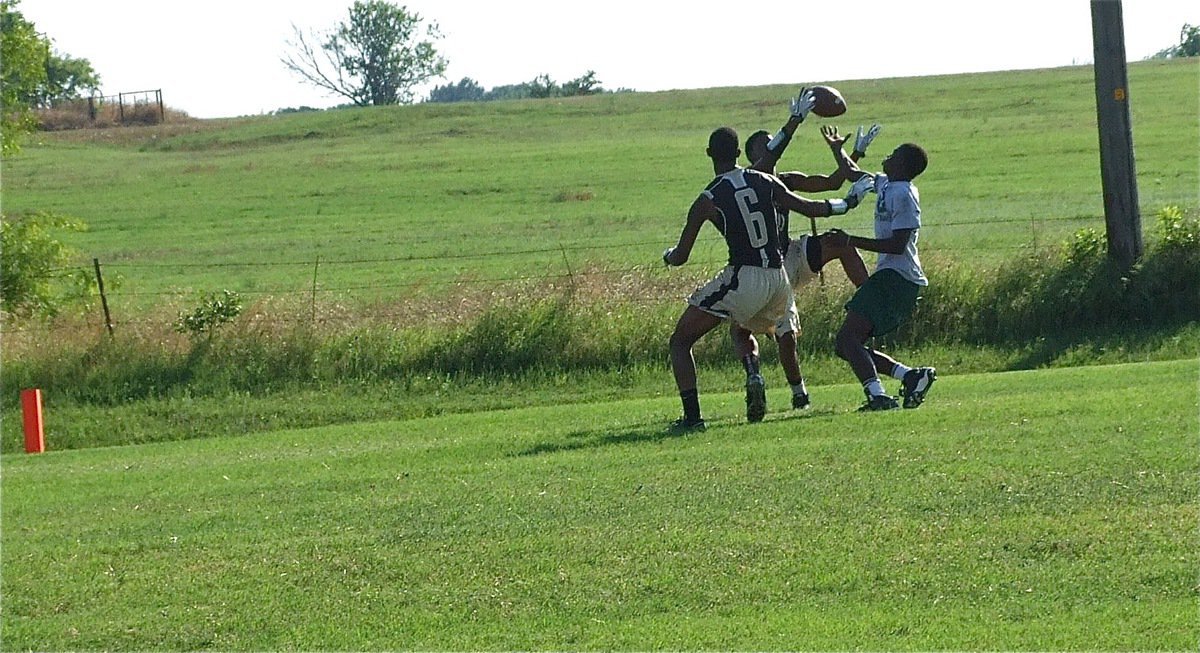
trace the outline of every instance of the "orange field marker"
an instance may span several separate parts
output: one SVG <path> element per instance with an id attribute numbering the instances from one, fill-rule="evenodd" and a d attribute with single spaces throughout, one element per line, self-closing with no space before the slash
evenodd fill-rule
<path id="1" fill-rule="evenodd" d="M 45 451 L 42 414 L 42 402 L 40 389 L 27 389 L 21 391 L 21 400 L 24 424 L 25 448 L 27 453 L 41 453 Z"/>

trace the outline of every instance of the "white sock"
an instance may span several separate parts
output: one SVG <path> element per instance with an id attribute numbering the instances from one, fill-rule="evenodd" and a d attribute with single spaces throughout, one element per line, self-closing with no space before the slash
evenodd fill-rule
<path id="1" fill-rule="evenodd" d="M 806 386 L 804 380 L 802 380 L 797 384 L 792 384 L 791 387 L 793 395 L 802 395 L 807 394 Z"/>
<path id="2" fill-rule="evenodd" d="M 862 385 L 870 396 L 878 396 L 887 395 L 878 377 L 874 377 Z"/>
<path id="3" fill-rule="evenodd" d="M 906 366 L 901 363 L 896 363 L 891 373 L 891 376 L 896 379 L 903 380 L 904 376 L 913 369 Z"/>

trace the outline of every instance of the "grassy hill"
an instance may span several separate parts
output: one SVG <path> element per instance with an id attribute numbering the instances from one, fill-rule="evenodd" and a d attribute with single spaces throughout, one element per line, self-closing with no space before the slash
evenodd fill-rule
<path id="1" fill-rule="evenodd" d="M 1197 421 L 1195 360 L 948 377 L 920 410 L 868 415 L 850 411 L 860 392 L 853 384 L 818 388 L 836 407 L 744 425 L 738 393 L 712 396 L 709 431 L 672 438 L 661 429 L 677 408 L 672 397 L 531 408 L 159 444 L 4 457 L 3 489 L 4 650 L 850 650 L 1192 650 L 1196 641 Z"/>
<path id="2" fill-rule="evenodd" d="M 357 306 L 421 296 L 464 298 L 520 283 L 562 283 L 568 276 L 611 287 L 630 274 L 648 276 L 663 248 L 677 237 L 687 207 L 712 174 L 703 150 L 709 131 L 731 124 L 743 135 L 781 125 L 795 85 L 607 95 L 553 100 L 352 109 L 171 126 L 42 134 L 19 156 L 5 162 L 5 212 L 54 210 L 88 222 L 91 231 L 70 236 L 86 268 L 97 257 L 110 277 L 114 315 L 127 322 L 154 306 L 189 300 L 192 292 L 228 288 L 256 298 L 282 297 L 309 304 L 315 286 L 317 304 Z M 1089 66 L 1044 70 L 879 80 L 834 81 L 849 100 L 849 113 L 831 121 L 847 133 L 876 120 L 885 126 L 864 164 L 871 169 L 901 141 L 921 142 L 931 154 L 930 168 L 920 179 L 924 213 L 923 254 L 931 266 L 953 262 L 990 267 L 1032 247 L 1049 247 L 1083 226 L 1103 229 L 1093 80 Z M 1147 221 L 1164 205 L 1196 208 L 1200 154 L 1183 144 L 1200 140 L 1198 73 L 1194 60 L 1133 63 L 1129 73 L 1140 197 Z M 823 173 L 833 168 L 815 120 L 803 126 L 780 167 Z M 725 255 L 718 234 L 706 229 L 694 266 L 661 282 L 674 295 L 709 274 Z M 860 211 L 828 223 L 859 232 L 870 229 L 870 212 Z"/>

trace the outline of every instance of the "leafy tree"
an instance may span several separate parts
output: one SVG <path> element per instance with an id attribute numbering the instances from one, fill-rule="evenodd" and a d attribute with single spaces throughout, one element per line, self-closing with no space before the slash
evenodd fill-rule
<path id="1" fill-rule="evenodd" d="M 1147 59 L 1165 59 L 1200 56 L 1200 26 L 1194 26 L 1186 23 L 1181 30 L 1180 39 L 1180 43 L 1160 51 L 1151 56 Z"/>
<path id="2" fill-rule="evenodd" d="M 49 42 L 36 31 L 34 24 L 26 20 L 21 13 L 14 10 L 19 0 L 0 0 L 0 132 L 2 136 L 2 154 L 7 155 L 18 152 L 20 148 L 20 137 L 36 128 L 28 98 L 34 95 L 47 81 L 46 61 L 49 57 Z"/>
<path id="3" fill-rule="evenodd" d="M 528 84 L 529 90 L 529 96 L 533 98 L 546 98 L 558 96 L 560 90 L 558 85 L 546 73 L 538 76 Z"/>
<path id="4" fill-rule="evenodd" d="M 436 86 L 430 91 L 429 102 L 452 102 L 479 101 L 484 99 L 485 91 L 477 82 L 470 78 L 465 77 L 456 84 L 449 84 L 442 86 Z"/>
<path id="5" fill-rule="evenodd" d="M 424 40 L 420 40 L 422 17 L 403 8 L 381 0 L 357 1 L 350 8 L 348 21 L 341 23 L 326 34 L 307 37 L 293 25 L 297 41 L 289 43 L 296 51 L 281 59 L 285 66 L 310 84 L 347 98 L 356 106 L 407 104 L 413 100 L 413 87 L 430 79 L 441 76 L 448 63 L 437 52 L 432 41 L 441 37 L 436 23 L 424 27 Z"/>
<path id="6" fill-rule="evenodd" d="M 529 83 L 521 83 L 517 84 L 505 85 L 494 87 L 487 92 L 483 98 L 485 101 L 502 100 L 523 99 L 531 97 L 530 87 Z"/>
<path id="7" fill-rule="evenodd" d="M 567 96 L 578 96 L 596 94 L 604 92 L 604 90 L 597 79 L 594 71 L 589 70 L 586 74 L 580 77 L 564 83 L 561 88 L 562 95 Z"/>
<path id="8" fill-rule="evenodd" d="M 29 100 L 31 106 L 46 108 L 59 101 L 83 98 L 85 90 L 89 96 L 97 93 L 100 86 L 100 79 L 87 59 L 75 58 L 54 51 L 46 60 L 47 79 L 45 84 L 39 88 Z"/>
<path id="9" fill-rule="evenodd" d="M 91 290 L 91 280 L 85 269 L 66 269 L 76 252 L 53 235 L 56 230 L 80 231 L 87 228 L 83 223 L 52 213 L 40 212 L 18 218 L 0 215 L 0 250 L 4 251 L 0 259 L 0 308 L 9 314 L 22 316 L 53 315 L 60 311 L 66 301 L 87 296 Z"/>

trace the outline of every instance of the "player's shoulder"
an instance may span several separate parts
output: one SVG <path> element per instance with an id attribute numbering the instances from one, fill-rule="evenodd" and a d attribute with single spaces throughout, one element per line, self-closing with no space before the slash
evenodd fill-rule
<path id="1" fill-rule="evenodd" d="M 777 180 L 777 175 L 752 168 L 747 168 L 742 170 L 746 176 L 763 180 L 770 181 Z"/>
<path id="2" fill-rule="evenodd" d="M 787 184 L 776 174 L 756 170 L 746 169 L 746 184 L 754 186 L 760 189 L 767 187 L 782 187 L 784 190 L 788 188 Z"/>
<path id="3" fill-rule="evenodd" d="M 718 175 L 711 180 L 704 188 L 704 194 L 711 194 L 711 192 L 725 180 L 725 175 Z"/>

